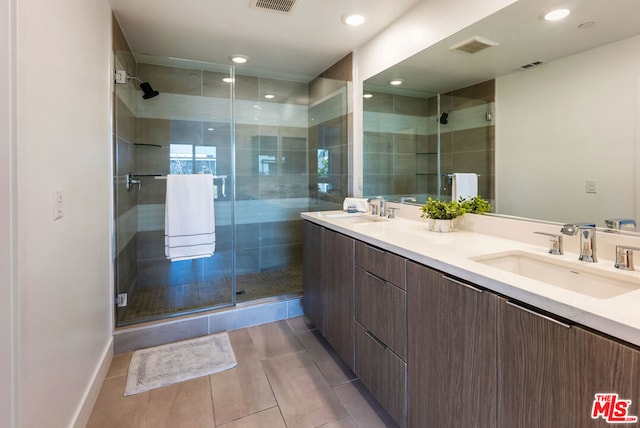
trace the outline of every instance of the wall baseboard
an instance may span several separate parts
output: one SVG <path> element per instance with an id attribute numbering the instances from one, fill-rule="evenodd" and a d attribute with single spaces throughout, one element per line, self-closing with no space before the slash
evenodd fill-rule
<path id="1" fill-rule="evenodd" d="M 111 363 L 113 356 L 114 342 L 111 336 L 105 348 L 100 362 L 96 368 L 90 381 L 86 389 L 83 397 L 74 416 L 72 426 L 74 428 L 84 428 L 87 424 L 92 411 Z"/>

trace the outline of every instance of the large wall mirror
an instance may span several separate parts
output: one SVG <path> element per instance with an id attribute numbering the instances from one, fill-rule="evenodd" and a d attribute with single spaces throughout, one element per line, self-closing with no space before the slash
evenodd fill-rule
<path id="1" fill-rule="evenodd" d="M 479 193 L 493 202 L 496 213 L 556 222 L 593 222 L 603 227 L 608 218 L 631 218 L 640 225 L 640 35 L 640 2 L 636 0 L 574 0 L 565 4 L 572 12 L 565 20 L 555 22 L 545 21 L 542 16 L 556 4 L 548 0 L 521 0 L 365 81 L 364 120 L 364 196 L 382 194 L 392 201 L 412 195 L 420 205 L 428 195 L 446 199 L 451 197 L 448 174 L 454 172 L 478 172 Z M 391 80 L 402 80 L 402 86 L 390 86 Z"/>

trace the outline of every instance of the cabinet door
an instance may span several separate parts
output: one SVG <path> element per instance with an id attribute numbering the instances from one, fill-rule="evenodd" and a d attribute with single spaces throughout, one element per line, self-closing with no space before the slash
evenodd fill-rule
<path id="1" fill-rule="evenodd" d="M 357 375 L 365 386 L 400 427 L 405 426 L 406 414 L 406 375 L 407 365 L 384 344 L 376 337 L 357 322 L 354 322 L 355 330 L 356 362 Z"/>
<path id="2" fill-rule="evenodd" d="M 406 360 L 406 292 L 395 286 L 375 276 L 359 267 L 356 267 L 355 296 L 355 317 L 361 324 L 395 352 L 402 360 Z"/>
<path id="3" fill-rule="evenodd" d="M 524 427 L 531 428 L 570 427 L 573 403 L 572 388 L 575 380 L 571 374 L 573 366 L 576 362 L 574 328 L 532 311 L 514 305 L 501 298 L 499 305 L 498 340 L 499 359 L 498 366 L 498 428 Z"/>
<path id="4" fill-rule="evenodd" d="M 325 285 L 326 289 L 325 308 L 325 337 L 345 363 L 353 370 L 354 366 L 354 335 L 353 331 L 354 315 L 354 240 L 338 233 L 325 229 L 324 253 L 325 267 Z"/>
<path id="5" fill-rule="evenodd" d="M 496 325 L 497 296 L 469 286 L 426 267 L 410 262 L 407 263 L 408 341 L 409 350 L 407 363 L 408 369 L 409 427 L 494 427 L 496 411 Z"/>
<path id="6" fill-rule="evenodd" d="M 305 220 L 303 231 L 303 308 L 305 313 L 323 336 L 325 331 L 324 324 L 324 307 L 325 305 L 323 245 L 324 228 Z"/>
<path id="7" fill-rule="evenodd" d="M 573 408 L 573 421 L 571 426 L 577 428 L 600 427 L 606 425 L 604 416 L 609 413 L 605 409 L 599 418 L 595 419 L 591 417 L 596 394 L 603 394 L 612 393 L 618 395 L 619 400 L 632 400 L 628 416 L 640 416 L 640 352 L 630 347 L 581 328 L 575 326 L 576 346 L 576 360 L 572 367 L 575 368 L 574 379 L 574 388 L 571 392 Z"/>

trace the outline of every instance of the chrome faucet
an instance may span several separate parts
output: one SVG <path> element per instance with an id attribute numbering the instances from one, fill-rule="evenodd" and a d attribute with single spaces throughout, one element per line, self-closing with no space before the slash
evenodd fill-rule
<path id="1" fill-rule="evenodd" d="M 412 196 L 401 196 L 400 198 L 400 202 L 401 204 L 405 204 L 407 202 L 417 202 L 416 197 Z"/>
<path id="2" fill-rule="evenodd" d="M 578 233 L 580 234 L 580 249 L 579 260 L 586 262 L 593 263 L 597 262 L 596 253 L 596 226 L 592 223 L 577 223 L 573 224 L 567 224 L 563 225 L 561 232 L 566 235 L 574 235 Z"/>
<path id="3" fill-rule="evenodd" d="M 624 228 L 635 229 L 637 226 L 635 219 L 623 218 L 612 218 L 610 219 L 605 219 L 605 224 L 607 228 L 616 230 L 620 230 Z"/>
<path id="4" fill-rule="evenodd" d="M 616 248 L 616 257 L 615 268 L 623 270 L 635 271 L 633 260 L 633 251 L 640 251 L 640 248 L 636 247 L 617 245 Z"/>
<path id="5" fill-rule="evenodd" d="M 562 235 L 551 233 L 542 232 L 536 231 L 535 234 L 545 235 L 549 237 L 549 248 L 548 253 L 555 255 L 564 255 L 563 246 L 563 239 Z"/>
<path id="6" fill-rule="evenodd" d="M 378 215 L 383 217 L 386 216 L 386 202 L 383 196 L 378 196 L 368 199 L 369 204 L 373 201 L 377 200 L 379 201 L 379 205 L 372 204 L 371 207 L 372 211 L 371 214 L 374 215 Z"/>

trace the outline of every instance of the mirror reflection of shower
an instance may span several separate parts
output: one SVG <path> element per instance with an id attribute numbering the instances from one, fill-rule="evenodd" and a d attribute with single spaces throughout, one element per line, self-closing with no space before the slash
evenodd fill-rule
<path id="1" fill-rule="evenodd" d="M 145 82 L 141 79 L 137 77 L 133 76 L 127 76 L 126 71 L 122 70 L 115 70 L 114 80 L 116 84 L 127 84 L 128 80 L 136 80 L 140 83 L 139 86 L 143 93 L 143 99 L 149 99 L 155 97 L 159 95 L 159 91 L 153 89 L 149 82 Z"/>

